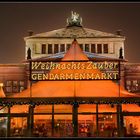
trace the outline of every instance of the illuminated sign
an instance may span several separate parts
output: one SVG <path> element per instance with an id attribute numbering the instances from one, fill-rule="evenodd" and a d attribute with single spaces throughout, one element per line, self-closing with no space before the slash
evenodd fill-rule
<path id="1" fill-rule="evenodd" d="M 107 61 L 100 62 L 88 61 L 56 61 L 46 61 L 48 62 L 40 61 L 31 61 L 30 64 L 30 80 L 35 81 L 47 81 L 52 80 L 50 81 L 63 80 L 117 80 L 121 77 L 119 75 L 119 71 L 120 65 L 119 67 L 119 62 L 115 61 L 111 61 L 107 62 Z"/>

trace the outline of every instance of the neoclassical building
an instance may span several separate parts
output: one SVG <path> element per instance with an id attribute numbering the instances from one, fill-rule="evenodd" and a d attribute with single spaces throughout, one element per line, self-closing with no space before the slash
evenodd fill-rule
<path id="1" fill-rule="evenodd" d="M 71 17 L 68 18 L 66 27 L 48 32 L 37 34 L 33 34 L 33 32 L 29 30 L 29 36 L 24 38 L 25 42 L 25 61 L 27 58 L 27 51 L 29 47 L 31 50 L 31 55 L 33 60 L 55 59 L 60 60 L 65 54 L 70 47 L 74 37 L 75 38 L 76 38 L 80 47 L 87 56 L 90 60 L 99 59 L 109 60 L 107 59 L 115 60 L 120 59 L 119 56 L 119 51 L 121 47 L 122 49 L 122 58 L 123 64 L 122 79 L 123 79 L 122 83 L 125 88 L 130 92 L 139 93 L 140 87 L 140 77 L 139 73 L 140 71 L 139 64 L 137 63 L 129 63 L 129 61 L 125 59 L 124 44 L 125 40 L 125 36 L 121 36 L 121 31 L 117 30 L 116 34 L 108 33 L 100 31 L 87 28 L 85 28 L 82 24 L 82 18 L 77 15 L 75 14 L 77 13 L 72 13 Z M 20 90 L 26 89 L 28 84 L 27 80 L 28 78 L 26 70 L 26 66 L 24 62 L 19 63 L 21 64 L 0 64 L 0 80 L 4 85 L 3 87 L 5 92 L 7 96 L 12 93 L 16 93 L 22 91 Z M 75 16 L 78 20 L 74 21 L 71 19 Z"/>
<path id="2" fill-rule="evenodd" d="M 125 38 L 119 30 L 114 34 L 86 28 L 82 25 L 82 18 L 76 12 L 72 12 L 70 17 L 67 20 L 67 24 L 65 28 L 60 29 L 38 34 L 34 34 L 30 30 L 29 36 L 24 38 L 25 42 L 25 60 L 18 64 L 0 64 L 0 94 L 1 98 L 0 103 L 0 116 L 1 130 L 5 130 L 4 132 L 0 131 L 2 136 L 23 136 L 56 137 L 70 137 L 74 136 L 85 137 L 97 137 L 132 136 L 140 136 L 140 128 L 139 124 L 140 114 L 140 68 L 140 64 L 132 64 L 127 60 L 125 59 L 124 44 Z M 62 63 L 66 60 L 75 61 L 94 61 L 98 62 L 103 61 L 116 61 L 120 63 L 120 80 L 118 81 L 109 80 L 69 81 L 30 81 L 30 61 L 42 61 L 46 62 L 51 61 L 56 61 Z M 133 127 L 134 134 L 130 134 L 130 127 Z M 76 73 L 81 73 L 84 71 L 80 70 Z M 89 71 L 90 73 L 94 73 L 96 71 Z M 49 71 L 49 73 L 54 73 L 54 71 Z M 125 134 L 124 128 L 126 128 L 126 132 Z M 70 70 L 66 72 L 72 72 Z"/>

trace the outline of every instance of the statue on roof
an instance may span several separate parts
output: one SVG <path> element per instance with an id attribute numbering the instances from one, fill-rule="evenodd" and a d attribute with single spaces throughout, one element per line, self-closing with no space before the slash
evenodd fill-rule
<path id="1" fill-rule="evenodd" d="M 119 58 L 122 59 L 123 59 L 123 51 L 122 46 L 119 51 Z"/>
<path id="2" fill-rule="evenodd" d="M 71 17 L 73 21 L 77 21 L 79 17 L 79 13 L 78 15 L 77 13 L 72 11 L 71 13 Z"/>
<path id="3" fill-rule="evenodd" d="M 74 26 L 72 25 L 78 26 L 82 26 L 82 19 L 79 15 L 78 13 L 71 11 L 71 17 L 67 18 L 67 25 L 70 26 Z"/>
<path id="4" fill-rule="evenodd" d="M 28 48 L 27 53 L 27 60 L 31 59 L 31 50 L 32 49 Z"/>

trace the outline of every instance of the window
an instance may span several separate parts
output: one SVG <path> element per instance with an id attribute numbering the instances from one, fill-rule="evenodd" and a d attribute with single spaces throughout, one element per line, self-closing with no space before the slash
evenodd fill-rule
<path id="1" fill-rule="evenodd" d="M 91 53 L 96 53 L 95 46 L 95 44 L 91 44 Z"/>
<path id="2" fill-rule="evenodd" d="M 6 86 L 12 86 L 12 81 L 7 81 L 6 84 Z"/>
<path id="3" fill-rule="evenodd" d="M 108 53 L 108 44 L 103 44 L 104 53 Z"/>
<path id="4" fill-rule="evenodd" d="M 129 80 L 127 80 L 126 83 L 126 85 L 130 86 L 131 85 L 131 81 Z"/>
<path id="5" fill-rule="evenodd" d="M 18 86 L 18 81 L 13 81 L 13 86 Z"/>
<path id="6" fill-rule="evenodd" d="M 48 44 L 48 54 L 52 54 L 52 44 Z"/>
<path id="7" fill-rule="evenodd" d="M 8 93 L 12 93 L 12 87 L 5 87 L 6 92 Z"/>
<path id="8" fill-rule="evenodd" d="M 68 51 L 71 46 L 71 44 L 67 44 L 67 49 Z"/>
<path id="9" fill-rule="evenodd" d="M 81 44 L 79 45 L 82 50 L 83 50 L 83 44 Z"/>
<path id="10" fill-rule="evenodd" d="M 89 44 L 85 44 L 85 51 L 89 52 Z"/>
<path id="11" fill-rule="evenodd" d="M 6 81 L 5 88 L 5 92 L 8 93 L 12 93 L 21 92 L 24 88 L 25 84 L 24 86 L 24 81 Z"/>
<path id="12" fill-rule="evenodd" d="M 65 45 L 64 44 L 60 44 L 60 52 L 64 52 L 65 50 Z"/>
<path id="13" fill-rule="evenodd" d="M 5 92 L 10 93 L 12 92 L 12 81 L 6 81 L 5 88 Z"/>
<path id="14" fill-rule="evenodd" d="M 19 90 L 21 93 L 24 89 L 24 85 L 25 87 L 24 82 L 25 81 L 19 81 Z"/>
<path id="15" fill-rule="evenodd" d="M 54 44 L 54 53 L 58 53 L 58 44 Z"/>
<path id="16" fill-rule="evenodd" d="M 137 85 L 138 81 L 137 83 L 137 80 L 133 80 L 133 85 Z"/>
<path id="17" fill-rule="evenodd" d="M 41 50 L 42 54 L 46 54 L 46 44 L 42 44 L 42 46 Z"/>
<path id="18" fill-rule="evenodd" d="M 18 81 L 13 81 L 13 92 L 18 92 Z"/>
<path id="19" fill-rule="evenodd" d="M 20 86 L 24 86 L 24 81 L 20 81 L 19 84 Z"/>
<path id="20" fill-rule="evenodd" d="M 13 86 L 12 91 L 13 92 L 15 93 L 19 91 L 19 87 L 17 86 Z"/>
<path id="21" fill-rule="evenodd" d="M 102 44 L 97 44 L 97 53 L 102 53 Z"/>

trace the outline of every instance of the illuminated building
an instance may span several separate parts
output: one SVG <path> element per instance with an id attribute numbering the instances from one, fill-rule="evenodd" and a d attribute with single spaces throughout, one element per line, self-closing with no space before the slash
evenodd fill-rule
<path id="1" fill-rule="evenodd" d="M 140 109 L 139 105 L 140 101 L 140 95 L 129 92 L 125 89 L 125 78 L 133 78 L 132 72 L 129 72 L 128 64 L 124 57 L 124 37 L 120 35 L 115 35 L 93 30 L 83 28 L 81 19 L 78 14 L 72 12 L 72 16 L 66 20 L 68 24 L 66 28 L 46 33 L 30 36 L 25 38 L 26 44 L 26 60 L 22 64 L 9 66 L 10 65 L 1 65 L 1 75 L 3 74 L 1 81 L 4 83 L 4 91 L 8 89 L 14 93 L 7 95 L 6 99 L 1 88 L 0 94 L 2 98 L 0 102 L 1 110 L 2 110 L 0 115 L 1 121 L 7 129 L 4 129 L 7 136 L 28 136 L 53 137 L 70 137 L 74 136 L 85 137 L 105 137 L 126 136 L 130 136 L 129 125 L 132 123 L 135 128 L 135 136 L 139 136 L 140 130 L 139 120 L 140 116 Z M 121 74 L 120 72 L 121 80 L 89 80 L 73 80 L 65 81 L 61 80 L 53 81 L 29 81 L 29 73 L 30 68 L 29 63 L 31 60 L 40 62 L 41 61 L 47 62 L 48 61 L 58 61 L 62 64 L 64 64 L 68 61 L 79 61 L 83 64 L 86 61 L 98 61 L 96 62 L 105 61 L 118 61 L 121 65 Z M 51 70 L 47 73 L 51 74 L 67 73 L 71 73 L 75 70 L 79 74 L 84 73 L 87 69 L 67 69 L 63 70 L 57 69 L 59 70 Z M 94 73 L 101 72 L 100 68 L 92 70 L 88 70 L 88 73 Z M 123 126 L 126 126 L 127 135 L 125 135 Z M 5 79 L 7 80 L 5 85 Z M 16 94 L 13 90 L 15 90 Z"/>

